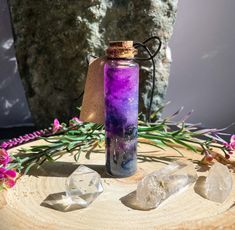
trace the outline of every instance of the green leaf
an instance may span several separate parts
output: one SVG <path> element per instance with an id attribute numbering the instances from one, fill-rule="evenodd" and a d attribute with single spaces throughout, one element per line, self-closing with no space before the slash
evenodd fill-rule
<path id="1" fill-rule="evenodd" d="M 66 139 L 72 141 L 82 141 L 86 139 L 86 136 L 82 136 L 78 137 L 70 135 L 65 135 L 63 140 Z"/>
<path id="2" fill-rule="evenodd" d="M 173 137 L 179 135 L 184 129 L 184 123 L 181 128 L 179 130 L 172 132 L 171 133 L 171 134 Z"/>
<path id="3" fill-rule="evenodd" d="M 79 142 L 72 142 L 68 144 L 67 149 L 69 151 L 70 151 L 74 148 L 75 148 L 78 143 Z"/>
<path id="4" fill-rule="evenodd" d="M 174 139 L 175 142 L 191 150 L 195 152 L 197 152 L 197 149 L 193 146 L 182 141 L 177 139 Z"/>
<path id="5" fill-rule="evenodd" d="M 36 165 L 36 162 L 33 162 L 27 166 L 24 172 L 25 175 L 28 174 L 28 173 L 33 166 Z"/>
<path id="6" fill-rule="evenodd" d="M 74 156 L 74 159 L 77 163 L 79 159 L 80 158 L 81 150 L 80 148 Z"/>
<path id="7" fill-rule="evenodd" d="M 53 162 L 55 160 L 48 154 L 45 155 L 46 159 L 50 162 Z"/>
<path id="8" fill-rule="evenodd" d="M 167 146 L 171 148 L 177 152 L 183 157 L 184 156 L 182 152 L 173 146 L 164 141 L 163 143 Z"/>
<path id="9" fill-rule="evenodd" d="M 138 132 L 148 132 L 152 131 L 157 130 L 157 127 L 155 126 L 151 126 L 153 127 L 140 127 L 138 128 Z"/>

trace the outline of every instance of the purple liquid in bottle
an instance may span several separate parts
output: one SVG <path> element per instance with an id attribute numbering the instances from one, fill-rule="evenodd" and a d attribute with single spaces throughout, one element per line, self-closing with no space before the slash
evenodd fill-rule
<path id="1" fill-rule="evenodd" d="M 104 69 L 105 118 L 106 142 L 106 169 L 109 174 L 120 177 L 126 177 L 134 174 L 137 167 L 137 142 L 138 120 L 138 100 L 139 78 L 139 66 L 131 59 L 107 59 Z"/>

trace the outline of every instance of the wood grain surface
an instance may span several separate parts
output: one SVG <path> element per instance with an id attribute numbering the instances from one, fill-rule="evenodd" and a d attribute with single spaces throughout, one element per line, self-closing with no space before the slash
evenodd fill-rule
<path id="1" fill-rule="evenodd" d="M 80 229 L 85 230 L 92 229 L 129 230 L 177 229 L 235 229 L 235 187 L 226 201 L 222 204 L 210 201 L 202 197 L 198 191 L 199 182 L 191 186 L 186 190 L 170 198 L 157 208 L 149 211 L 142 211 L 135 208 L 131 202 L 132 195 L 136 188 L 138 181 L 145 175 L 164 166 L 166 163 L 182 158 L 173 150 L 168 148 L 164 151 L 151 146 L 140 144 L 138 151 L 138 171 L 134 176 L 127 178 L 113 178 L 105 173 L 104 164 L 105 157 L 104 150 L 100 149 L 93 150 L 89 160 L 82 154 L 78 163 L 75 163 L 70 153 L 66 154 L 57 162 L 44 164 L 41 169 L 34 169 L 30 171 L 28 175 L 22 176 L 17 182 L 16 186 L 12 189 L 0 194 L 0 230 L 12 230 L 45 229 L 49 230 Z M 65 193 L 65 180 L 80 164 L 86 165 L 101 174 L 104 191 L 88 208 L 76 210 L 64 210 L 62 205 L 48 205 L 48 201 L 59 201 Z M 208 174 L 208 167 L 202 167 L 197 165 L 202 156 L 185 149 L 180 149 L 184 154 L 184 159 L 192 161 L 197 169 L 199 180 Z M 41 142 L 38 141 L 33 143 L 25 145 L 36 145 Z M 11 152 L 16 152 L 16 149 L 12 149 Z"/>

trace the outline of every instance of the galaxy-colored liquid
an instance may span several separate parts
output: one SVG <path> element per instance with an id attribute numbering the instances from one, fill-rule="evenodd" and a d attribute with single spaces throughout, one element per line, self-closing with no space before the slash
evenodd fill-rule
<path id="1" fill-rule="evenodd" d="M 137 167 L 137 153 L 138 109 L 138 100 L 139 78 L 139 65 L 132 60 L 111 59 L 107 61 L 104 67 L 104 79 L 105 113 L 106 146 L 106 169 L 109 174 L 119 177 L 126 177 L 134 174 Z"/>

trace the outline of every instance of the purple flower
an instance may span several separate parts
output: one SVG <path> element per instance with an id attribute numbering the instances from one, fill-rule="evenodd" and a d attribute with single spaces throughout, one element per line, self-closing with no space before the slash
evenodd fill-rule
<path id="1" fill-rule="evenodd" d="M 14 180 L 16 176 L 16 172 L 13 170 L 9 170 L 5 168 L 0 168 L 0 188 L 12 188 L 15 184 L 15 180 Z"/>
<path id="2" fill-rule="evenodd" d="M 60 129 L 61 131 L 62 126 L 57 118 L 55 118 L 53 124 L 52 132 L 55 133 L 59 131 Z"/>
<path id="3" fill-rule="evenodd" d="M 34 140 L 46 134 L 47 130 L 39 130 L 41 131 L 36 131 L 32 133 L 28 134 L 26 134 L 23 136 L 17 137 L 19 138 L 14 138 L 4 142 L 0 145 L 0 148 L 7 149 L 12 148 L 10 147 L 14 147 L 27 142 L 33 140 Z"/>
<path id="4" fill-rule="evenodd" d="M 0 165 L 3 165 L 5 167 L 10 161 L 10 157 L 8 153 L 5 149 L 0 149 Z"/>
<path id="5" fill-rule="evenodd" d="M 77 117 L 73 117 L 69 122 L 70 127 L 71 126 L 75 126 L 79 124 L 80 124 L 84 123 Z"/>
<path id="6" fill-rule="evenodd" d="M 7 142 L 4 142 L 1 144 L 1 148 L 5 149 L 8 148 L 8 143 Z"/>

